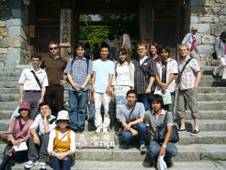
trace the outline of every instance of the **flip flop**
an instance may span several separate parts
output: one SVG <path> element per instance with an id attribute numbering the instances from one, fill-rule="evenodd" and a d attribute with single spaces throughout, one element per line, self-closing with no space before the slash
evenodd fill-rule
<path id="1" fill-rule="evenodd" d="M 182 128 L 177 131 L 186 131 L 186 129 L 182 129 Z"/>

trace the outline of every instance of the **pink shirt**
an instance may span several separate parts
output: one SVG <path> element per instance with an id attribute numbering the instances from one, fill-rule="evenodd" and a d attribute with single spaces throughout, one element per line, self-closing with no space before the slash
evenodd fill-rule
<path id="1" fill-rule="evenodd" d="M 16 139 L 20 138 L 24 140 L 25 141 L 27 141 L 28 140 L 30 136 L 30 132 L 29 129 L 31 125 L 34 122 L 32 121 L 34 120 L 30 119 L 25 122 L 22 122 L 24 121 L 20 118 L 17 118 L 13 117 L 10 122 L 8 130 L 8 140 L 11 141 L 12 139 Z"/>

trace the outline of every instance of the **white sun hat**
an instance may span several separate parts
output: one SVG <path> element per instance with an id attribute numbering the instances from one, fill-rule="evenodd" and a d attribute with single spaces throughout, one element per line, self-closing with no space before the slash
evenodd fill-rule
<path id="1" fill-rule="evenodd" d="M 68 120 L 69 122 L 69 116 L 68 111 L 64 110 L 62 110 L 58 112 L 57 121 L 60 120 Z"/>

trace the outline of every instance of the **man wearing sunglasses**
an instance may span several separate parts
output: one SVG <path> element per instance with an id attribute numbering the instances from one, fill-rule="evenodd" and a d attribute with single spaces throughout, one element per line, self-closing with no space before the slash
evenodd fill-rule
<path id="1" fill-rule="evenodd" d="M 45 68 L 48 78 L 49 82 L 49 86 L 46 88 L 45 101 L 47 103 L 48 103 L 52 110 L 53 115 L 56 115 L 61 110 L 63 106 L 64 94 L 64 84 L 66 84 L 66 82 L 64 79 L 64 70 L 66 66 L 67 62 L 60 56 L 60 50 L 59 43 L 58 43 L 54 41 L 50 41 L 48 45 L 49 51 L 47 55 L 43 57 L 42 61 L 41 68 Z"/>

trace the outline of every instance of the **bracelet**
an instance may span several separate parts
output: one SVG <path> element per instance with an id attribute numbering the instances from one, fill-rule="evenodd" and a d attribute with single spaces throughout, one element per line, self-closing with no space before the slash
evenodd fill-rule
<path id="1" fill-rule="evenodd" d="M 168 146 L 165 144 L 163 144 L 162 147 L 165 148 Z"/>

